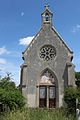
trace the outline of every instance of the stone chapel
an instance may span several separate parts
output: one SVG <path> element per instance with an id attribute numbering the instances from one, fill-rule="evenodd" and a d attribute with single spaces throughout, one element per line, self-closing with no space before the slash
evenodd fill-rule
<path id="1" fill-rule="evenodd" d="M 54 27 L 52 23 L 52 20 L 53 14 L 49 9 L 47 5 L 46 4 L 45 9 L 41 15 L 42 19 L 42 23 L 41 28 L 37 34 L 35 36 L 29 45 L 23 53 L 22 51 L 22 57 L 24 61 L 24 62 L 21 66 L 21 72 L 20 85 L 23 96 L 28 100 L 26 100 L 29 107 L 33 107 L 34 108 L 39 107 L 44 108 L 42 107 L 50 108 L 54 108 L 63 106 L 64 88 L 66 88 L 68 86 L 75 86 L 75 76 L 74 65 L 72 64 L 73 54 L 73 53 L 68 47 L 63 40 Z"/>

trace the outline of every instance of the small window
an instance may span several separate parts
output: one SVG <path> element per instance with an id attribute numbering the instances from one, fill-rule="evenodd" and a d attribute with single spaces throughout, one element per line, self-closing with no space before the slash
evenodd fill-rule
<path id="1" fill-rule="evenodd" d="M 46 21 L 49 21 L 49 16 L 47 12 L 45 16 L 46 17 Z"/>

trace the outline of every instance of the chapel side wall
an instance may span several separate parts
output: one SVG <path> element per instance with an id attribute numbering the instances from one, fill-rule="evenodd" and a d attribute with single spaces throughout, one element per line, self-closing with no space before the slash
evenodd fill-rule
<path id="1" fill-rule="evenodd" d="M 27 65 L 25 64 L 24 63 L 21 67 L 21 72 L 20 81 L 20 85 L 22 94 L 25 98 L 25 101 L 27 105 L 27 81 L 28 83 L 27 78 Z"/>
<path id="2" fill-rule="evenodd" d="M 75 86 L 75 76 L 74 65 L 71 63 L 67 63 L 68 71 L 68 86 L 76 87 Z"/>
<path id="3" fill-rule="evenodd" d="M 37 81 L 36 83 L 37 77 L 37 71 L 34 67 L 33 68 L 34 64 L 32 65 L 30 62 L 27 67 L 27 73 L 28 85 L 27 86 L 28 90 L 27 94 L 28 106 L 34 108 L 37 106 L 36 103 L 37 102 L 36 97 L 36 92 L 37 86 L 36 88 L 37 84 Z"/>

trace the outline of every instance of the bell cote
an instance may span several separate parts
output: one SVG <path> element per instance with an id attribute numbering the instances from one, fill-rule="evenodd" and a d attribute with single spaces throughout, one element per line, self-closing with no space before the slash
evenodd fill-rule
<path id="1" fill-rule="evenodd" d="M 49 10 L 49 6 L 47 5 L 46 4 L 44 12 L 41 14 L 42 20 L 42 25 L 47 24 L 51 24 L 52 26 L 52 21 L 53 13 Z"/>

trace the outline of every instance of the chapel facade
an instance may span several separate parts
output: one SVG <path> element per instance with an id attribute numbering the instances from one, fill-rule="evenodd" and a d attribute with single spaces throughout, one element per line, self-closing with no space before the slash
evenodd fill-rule
<path id="1" fill-rule="evenodd" d="M 75 75 L 74 66 L 72 63 L 73 56 L 73 52 L 70 50 L 61 37 L 57 32 L 54 27 L 52 23 L 52 20 L 53 14 L 49 9 L 47 5 L 46 6 L 44 11 L 41 15 L 42 19 L 42 25 L 40 30 L 33 39 L 29 45 L 24 52 L 22 52 L 24 62 L 21 66 L 21 72 L 20 85 L 23 96 L 27 99 L 27 103 L 29 107 L 33 107 L 34 108 L 39 107 L 44 108 L 42 107 L 50 108 L 54 108 L 63 106 L 64 88 L 66 88 L 68 86 L 75 86 Z"/>

